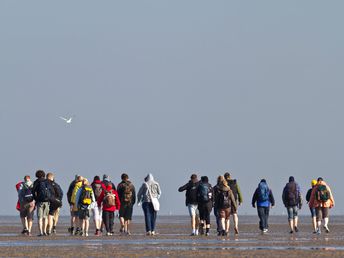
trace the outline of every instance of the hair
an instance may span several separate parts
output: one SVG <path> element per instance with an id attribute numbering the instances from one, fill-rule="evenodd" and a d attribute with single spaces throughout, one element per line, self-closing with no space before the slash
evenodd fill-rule
<path id="1" fill-rule="evenodd" d="M 94 177 L 94 181 L 98 180 L 99 181 L 100 181 L 100 177 L 97 175 L 95 176 Z"/>
<path id="2" fill-rule="evenodd" d="M 83 176 L 79 175 L 76 180 L 78 182 L 82 181 L 83 180 Z"/>
<path id="3" fill-rule="evenodd" d="M 83 178 L 82 183 L 84 185 L 88 185 L 89 183 L 88 179 L 87 178 Z"/>
<path id="4" fill-rule="evenodd" d="M 129 176 L 125 173 L 124 172 L 121 176 L 121 179 L 124 180 L 128 180 Z"/>
<path id="5" fill-rule="evenodd" d="M 219 185 L 220 184 L 221 184 L 227 187 L 228 187 L 228 185 L 227 181 L 224 176 L 219 176 L 217 180 Z"/>
<path id="6" fill-rule="evenodd" d="M 266 179 L 261 179 L 260 183 L 261 182 L 262 182 L 266 183 Z"/>
<path id="7" fill-rule="evenodd" d="M 294 182 L 295 180 L 293 176 L 290 176 L 289 178 L 289 182 Z"/>
<path id="8" fill-rule="evenodd" d="M 207 183 L 208 183 L 209 180 L 207 176 L 202 176 L 201 179 L 202 182 Z"/>
<path id="9" fill-rule="evenodd" d="M 36 177 L 39 178 L 45 178 L 45 172 L 42 170 L 37 170 L 35 174 Z"/>
<path id="10" fill-rule="evenodd" d="M 196 174 L 192 174 L 190 178 L 192 180 L 197 179 L 197 175 Z"/>
<path id="11" fill-rule="evenodd" d="M 230 173 L 226 172 L 224 175 L 225 180 L 226 179 L 230 179 L 231 177 Z"/>
<path id="12" fill-rule="evenodd" d="M 26 181 L 30 180 L 30 176 L 29 175 L 25 175 L 24 177 L 24 181 Z"/>
<path id="13" fill-rule="evenodd" d="M 320 177 L 316 180 L 319 182 L 319 181 L 323 181 L 323 179 L 324 178 Z"/>
<path id="14" fill-rule="evenodd" d="M 217 179 L 217 184 L 220 184 L 222 180 L 223 176 L 218 176 Z"/>
<path id="15" fill-rule="evenodd" d="M 52 181 L 53 181 L 54 177 L 54 174 L 50 172 L 46 174 L 46 178 Z"/>

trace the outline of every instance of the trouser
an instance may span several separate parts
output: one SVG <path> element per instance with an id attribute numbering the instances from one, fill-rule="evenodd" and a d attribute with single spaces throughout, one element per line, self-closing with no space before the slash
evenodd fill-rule
<path id="1" fill-rule="evenodd" d="M 157 212 L 154 210 L 153 205 L 151 202 L 144 202 L 142 205 L 143 210 L 145 218 L 145 220 L 146 232 L 153 231 L 155 231 L 156 218 Z"/>
<path id="2" fill-rule="evenodd" d="M 258 215 L 260 220 L 259 225 L 260 230 L 267 229 L 268 229 L 268 223 L 269 211 L 270 207 L 257 207 L 257 209 Z"/>
<path id="3" fill-rule="evenodd" d="M 107 232 L 113 232 L 114 218 L 114 212 L 112 211 L 104 211 L 103 209 L 103 213 L 102 215 L 104 224 Z"/>
<path id="4" fill-rule="evenodd" d="M 215 214 L 216 220 L 217 230 L 218 232 L 221 231 L 221 224 L 219 215 L 219 211 L 215 206 L 213 210 L 214 212 L 214 216 Z"/>

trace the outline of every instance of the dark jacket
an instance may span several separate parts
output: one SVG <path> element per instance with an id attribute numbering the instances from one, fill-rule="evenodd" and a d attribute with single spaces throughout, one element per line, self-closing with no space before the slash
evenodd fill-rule
<path id="1" fill-rule="evenodd" d="M 76 182 L 76 180 L 74 180 L 70 183 L 67 193 L 67 200 L 70 206 L 72 204 L 71 199 L 73 192 Z"/>
<path id="2" fill-rule="evenodd" d="M 214 188 L 214 207 L 217 209 L 224 209 L 234 207 L 235 211 L 237 208 L 237 204 L 233 193 L 230 187 L 225 186 L 221 184 L 222 185 L 216 185 Z M 228 206 L 229 207 L 224 207 L 221 200 L 222 196 L 223 193 L 228 196 L 229 201 Z"/>
<path id="3" fill-rule="evenodd" d="M 47 182 L 48 180 L 44 178 L 39 178 L 34 181 L 33 186 L 32 192 L 34 197 L 34 200 L 37 202 L 49 202 L 50 199 L 52 195 L 52 190 L 49 183 Z M 42 194 L 41 187 L 41 186 L 44 182 L 45 184 L 46 189 L 47 187 L 48 196 L 45 197 L 40 194 Z"/>
<path id="4" fill-rule="evenodd" d="M 243 203 L 243 199 L 241 191 L 236 179 L 231 179 L 227 180 L 228 185 L 232 191 L 234 196 L 235 200 L 239 202 L 240 204 Z"/>
<path id="5" fill-rule="evenodd" d="M 213 206 L 214 196 L 213 189 L 211 185 L 212 184 L 200 182 L 198 185 L 197 190 L 197 199 L 198 205 L 202 204 L 201 205 L 206 203 L 207 204 L 211 203 L 211 206 Z M 203 199 L 202 194 L 202 185 L 203 185 L 207 186 L 209 190 L 208 193 L 208 201 L 205 202 Z"/>
<path id="6" fill-rule="evenodd" d="M 56 209 L 60 207 L 62 207 L 63 192 L 59 184 L 58 184 L 54 181 L 47 180 L 47 182 L 50 186 L 51 192 L 50 202 L 52 207 L 54 207 L 51 209 Z"/>
<path id="7" fill-rule="evenodd" d="M 253 195 L 252 200 L 252 206 L 255 206 L 257 202 L 257 206 L 260 207 L 269 207 L 271 203 L 272 206 L 276 205 L 275 204 L 275 202 L 273 194 L 270 188 L 269 191 L 269 200 L 264 202 L 260 201 L 259 200 L 259 194 L 260 190 L 259 187 L 257 187 Z"/>
<path id="8" fill-rule="evenodd" d="M 122 181 L 122 182 L 118 184 L 117 188 L 117 192 L 121 203 L 123 205 L 134 205 L 136 201 L 136 191 L 134 186 L 129 180 L 127 181 Z M 125 193 L 126 184 L 130 184 L 129 185 L 131 189 L 132 195 L 131 201 L 128 203 L 127 203 L 124 201 L 125 195 L 124 191 Z"/>
<path id="9" fill-rule="evenodd" d="M 190 203 L 191 204 L 195 205 L 198 204 L 197 197 L 197 190 L 199 183 L 199 181 L 194 183 L 191 179 L 188 183 L 180 187 L 179 187 L 178 191 L 181 192 L 185 191 L 186 189 L 185 198 L 186 196 L 185 203 L 187 207 Z"/>

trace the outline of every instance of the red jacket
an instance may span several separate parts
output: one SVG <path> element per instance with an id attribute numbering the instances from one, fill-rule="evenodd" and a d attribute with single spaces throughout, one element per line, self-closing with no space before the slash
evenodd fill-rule
<path id="1" fill-rule="evenodd" d="M 119 210 L 120 208 L 120 200 L 117 191 L 113 189 L 109 189 L 108 191 L 115 195 L 115 206 L 111 207 L 106 206 L 103 202 L 105 195 L 106 191 L 105 191 L 102 192 L 97 202 L 98 202 L 98 207 L 101 207 L 101 204 L 103 208 L 101 209 L 104 211 L 112 211 Z"/>

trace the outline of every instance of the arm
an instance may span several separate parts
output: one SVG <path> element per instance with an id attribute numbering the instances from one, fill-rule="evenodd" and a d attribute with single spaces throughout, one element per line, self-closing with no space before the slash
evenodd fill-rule
<path id="1" fill-rule="evenodd" d="M 159 183 L 157 183 L 157 194 L 158 194 L 157 198 L 159 199 L 161 195 L 161 189 Z"/>
<path id="2" fill-rule="evenodd" d="M 252 207 L 254 207 L 255 208 L 258 197 L 258 188 L 257 188 L 254 193 L 252 199 Z"/>
<path id="3" fill-rule="evenodd" d="M 113 190 L 114 195 L 115 193 L 115 198 L 116 210 L 120 210 L 120 207 L 121 205 L 118 193 L 116 190 Z"/>
<path id="4" fill-rule="evenodd" d="M 237 205 L 233 192 L 230 192 L 230 197 L 233 207 L 234 205 L 235 210 L 237 210 Z"/>
<path id="5" fill-rule="evenodd" d="M 271 202 L 271 206 L 275 206 L 275 202 L 273 194 L 271 190 L 270 189 L 269 196 L 269 201 Z"/>
<path id="6" fill-rule="evenodd" d="M 133 189 L 132 187 L 132 204 L 133 206 L 136 202 L 136 192 L 135 187 L 136 186 L 132 185 Z"/>
<path id="7" fill-rule="evenodd" d="M 138 203 L 142 202 L 143 189 L 145 184 L 143 184 L 140 188 L 137 194 L 137 199 Z"/>
<path id="8" fill-rule="evenodd" d="M 243 199 L 241 191 L 239 186 L 237 182 L 236 186 L 237 188 L 238 199 L 239 205 L 243 203 Z"/>
<path id="9" fill-rule="evenodd" d="M 188 189 L 189 185 L 189 181 L 188 183 L 178 188 L 178 191 L 181 192 L 182 192 Z"/>

